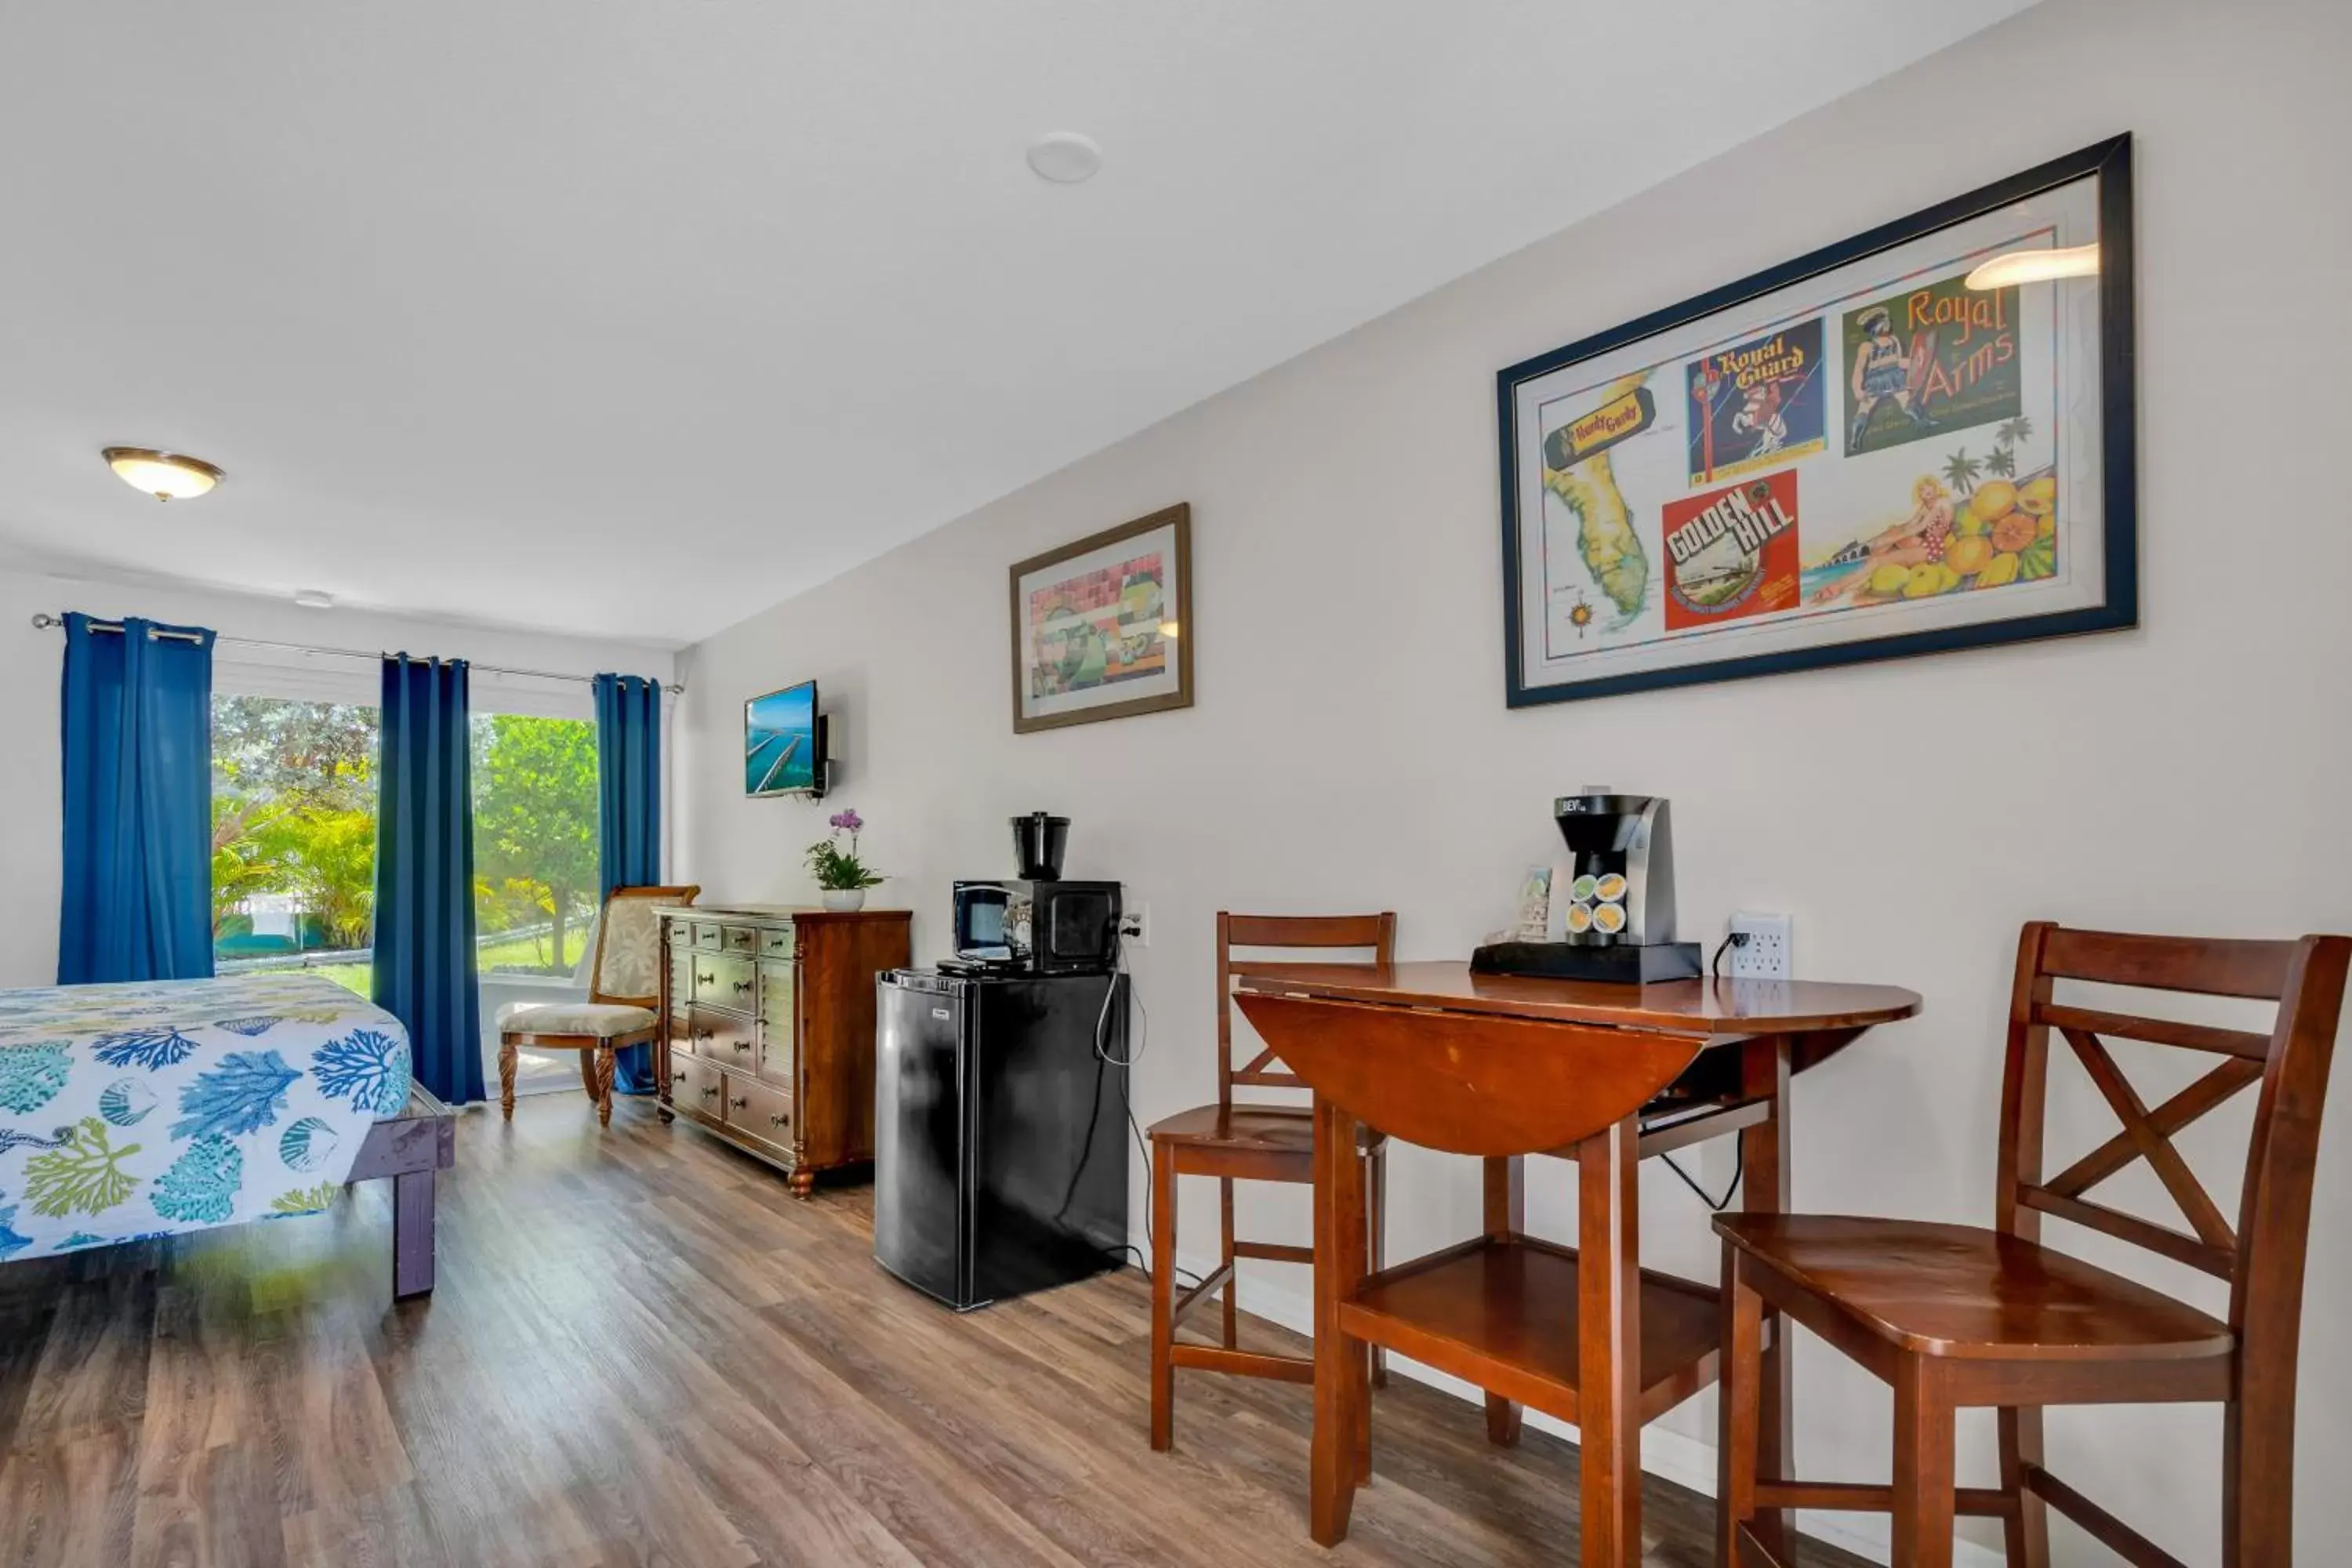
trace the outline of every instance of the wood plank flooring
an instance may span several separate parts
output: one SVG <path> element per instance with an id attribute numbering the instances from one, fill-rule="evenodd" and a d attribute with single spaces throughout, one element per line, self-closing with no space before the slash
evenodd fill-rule
<path id="1" fill-rule="evenodd" d="M 1327 1553 L 1307 1538 L 1307 1389 L 1180 1373 L 1175 1454 L 1153 1456 L 1145 1444 L 1148 1294 L 1133 1271 L 959 1319 L 896 1283 L 872 1263 L 870 1191 L 846 1187 L 796 1204 L 775 1173 L 629 1100 L 603 1136 L 581 1096 L 526 1100 L 510 1128 L 478 1111 L 460 1122 L 457 1169 L 441 1174 L 440 1289 L 427 1302 L 391 1305 L 389 1187 L 372 1184 L 330 1214 L 0 1268 L 0 1564 L 656 1564 L 726 1568 L 760 1564 L 1115 1565 L 1570 1564 L 1577 1544 L 1572 1447 L 1531 1431 L 1517 1452 L 1488 1447 L 1479 1409 L 1399 1378 L 1377 1398 L 1375 1480 L 1357 1500 L 1351 1541 Z M 1645 1493 L 1651 1563 L 1707 1564 L 1711 1502 L 1653 1480 Z M 1244 1337 L 1273 1348 L 1298 1341 L 1255 1321 Z M 1857 1562 L 1816 1547 L 1808 1562 Z"/>

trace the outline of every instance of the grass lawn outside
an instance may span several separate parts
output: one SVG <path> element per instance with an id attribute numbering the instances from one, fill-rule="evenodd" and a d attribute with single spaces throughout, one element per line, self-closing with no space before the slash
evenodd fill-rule
<path id="1" fill-rule="evenodd" d="M 547 945 L 545 938 L 529 937 L 483 946 L 478 951 L 479 972 L 487 978 L 499 967 L 537 968 L 546 963 Z M 366 963 L 317 963 L 306 972 L 326 978 L 365 998 L 372 991 L 372 966 Z M 588 931 L 583 926 L 567 931 L 565 946 L 570 965 L 575 966 L 584 952 Z"/>

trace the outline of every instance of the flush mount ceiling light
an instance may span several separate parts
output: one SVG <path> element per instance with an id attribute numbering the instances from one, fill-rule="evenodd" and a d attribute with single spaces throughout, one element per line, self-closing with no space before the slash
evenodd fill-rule
<path id="1" fill-rule="evenodd" d="M 1071 132 L 1058 132 L 1040 137 L 1028 147 L 1026 160 L 1033 172 L 1048 182 L 1059 184 L 1078 184 L 1091 178 L 1101 167 L 1102 154 L 1098 146 L 1087 136 Z"/>
<path id="2" fill-rule="evenodd" d="M 2098 274 L 2099 268 L 2099 246 L 2095 243 L 2077 247 L 2010 252 L 1991 258 L 1970 271 L 1964 281 L 1967 288 L 1975 291 Z"/>
<path id="3" fill-rule="evenodd" d="M 335 602 L 332 595 L 327 591 L 313 589 L 298 590 L 293 595 L 293 602 L 297 606 L 310 609 L 325 610 L 332 608 Z"/>
<path id="4" fill-rule="evenodd" d="M 165 502 L 176 499 L 190 499 L 205 494 L 224 477 L 223 470 L 212 463 L 185 455 L 136 447 L 108 447 L 102 454 L 114 472 L 131 487 Z"/>

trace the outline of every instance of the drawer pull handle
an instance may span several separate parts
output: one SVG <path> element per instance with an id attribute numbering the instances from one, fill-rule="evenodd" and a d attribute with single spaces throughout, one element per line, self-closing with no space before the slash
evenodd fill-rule
<path id="1" fill-rule="evenodd" d="M 701 1096 L 707 1099 L 717 1097 L 720 1091 L 717 1086 L 703 1086 L 699 1091 Z"/>
<path id="2" fill-rule="evenodd" d="M 744 1038 L 739 1038 L 730 1042 L 731 1047 L 740 1052 L 751 1049 L 751 1041 Z"/>
<path id="3" fill-rule="evenodd" d="M 739 1096 L 730 1100 L 729 1103 L 735 1109 L 739 1110 L 748 1109 L 748 1098 Z"/>
<path id="4" fill-rule="evenodd" d="M 697 983 L 702 985 L 714 985 L 716 982 L 716 975 L 712 973 L 698 973 L 696 977 Z"/>
<path id="5" fill-rule="evenodd" d="M 752 989 L 752 983 L 746 981 L 732 983 L 731 989 L 738 994 L 749 992 Z"/>
<path id="6" fill-rule="evenodd" d="M 673 1072 L 672 1080 L 673 1084 L 683 1083 L 688 1076 L 685 1070 L 681 1069 Z"/>
<path id="7" fill-rule="evenodd" d="M 782 1114 L 771 1114 L 769 1118 L 772 1126 L 781 1128 L 789 1124 L 789 1118 Z"/>

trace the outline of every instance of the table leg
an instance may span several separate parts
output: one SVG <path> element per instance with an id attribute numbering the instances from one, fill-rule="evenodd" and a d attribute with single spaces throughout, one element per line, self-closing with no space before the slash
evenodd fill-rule
<path id="1" fill-rule="evenodd" d="M 1773 1110 L 1768 1121 L 1742 1131 L 1742 1209 L 1753 1213 L 1788 1212 L 1793 1203 L 1788 1152 L 1790 1063 L 1790 1040 L 1786 1037 L 1768 1037 L 1750 1041 L 1742 1047 L 1742 1086 L 1745 1095 L 1769 1097 Z M 1758 1393 L 1759 1434 L 1754 1478 L 1766 1481 L 1788 1479 L 1792 1467 L 1793 1430 L 1791 1358 L 1786 1321 L 1767 1308 L 1763 1323 L 1765 1340 Z M 1790 1558 L 1795 1540 L 1792 1514 L 1786 1510 L 1758 1510 L 1750 1527 L 1760 1543 L 1785 1561 Z"/>
<path id="2" fill-rule="evenodd" d="M 1310 1535 L 1319 1544 L 1331 1547 L 1346 1538 L 1370 1419 L 1366 1347 L 1343 1334 L 1339 1321 L 1340 1304 L 1353 1294 L 1361 1277 L 1366 1232 L 1361 1161 L 1357 1157 L 1355 1120 L 1318 1094 L 1314 1100 L 1314 1412 L 1310 1491 Z"/>
<path id="3" fill-rule="evenodd" d="M 1630 1116 L 1578 1144 L 1580 1251 L 1578 1268 L 1580 1332 L 1578 1403 L 1583 1568 L 1633 1568 L 1642 1559 L 1640 1483 L 1640 1285 L 1638 1258 L 1638 1120 Z"/>
<path id="4" fill-rule="evenodd" d="M 1525 1231 L 1524 1157 L 1488 1157 L 1484 1160 L 1484 1226 L 1488 1237 L 1502 1241 Z M 1517 1446 L 1521 1436 L 1522 1412 L 1515 1401 L 1489 1392 L 1485 1397 L 1486 1429 L 1490 1443 L 1504 1447 Z"/>

